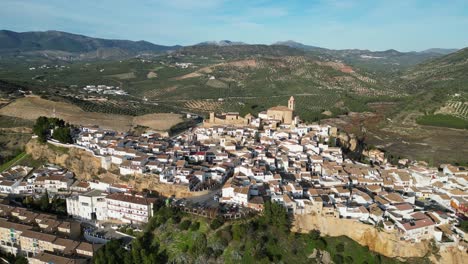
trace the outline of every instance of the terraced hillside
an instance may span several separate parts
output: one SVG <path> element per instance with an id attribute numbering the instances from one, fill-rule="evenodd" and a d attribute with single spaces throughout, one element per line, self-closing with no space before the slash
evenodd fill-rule
<path id="1" fill-rule="evenodd" d="M 453 53 L 427 62 L 416 66 L 405 72 L 400 79 L 400 85 L 410 93 L 415 95 L 414 100 L 406 107 L 405 111 L 413 111 L 425 116 L 424 120 L 441 119 L 445 116 L 449 119 L 453 120 L 457 123 L 466 124 L 462 126 L 468 126 L 468 107 L 467 103 L 468 99 L 468 47 Z M 450 127 L 460 127 L 454 126 L 446 125 Z"/>
<path id="2" fill-rule="evenodd" d="M 175 112 L 182 111 L 206 114 L 210 111 L 238 111 L 244 114 L 250 112 L 256 113 L 274 105 L 285 104 L 287 97 L 293 95 L 297 97 L 297 112 L 307 122 L 352 111 L 367 111 L 366 102 L 384 100 L 398 100 L 405 96 L 404 92 L 387 85 L 378 75 L 354 68 L 341 62 L 321 58 L 293 48 L 282 46 L 248 45 L 219 47 L 206 45 L 185 48 L 177 52 L 151 59 L 135 59 L 116 61 L 81 62 L 50 64 L 19 63 L 14 65 L 0 65 L 0 78 L 13 82 L 21 81 L 36 93 L 65 99 L 78 105 L 88 111 L 136 115 L 158 112 Z M 88 85 L 104 85 L 122 88 L 128 95 L 112 95 L 93 92 L 82 89 Z"/>

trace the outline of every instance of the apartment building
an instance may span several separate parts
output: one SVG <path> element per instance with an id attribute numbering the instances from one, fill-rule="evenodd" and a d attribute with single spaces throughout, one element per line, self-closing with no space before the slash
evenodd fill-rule
<path id="1" fill-rule="evenodd" d="M 114 193 L 106 196 L 107 204 L 107 214 L 109 219 L 119 220 L 126 223 L 147 223 L 153 212 L 153 204 L 155 199 L 150 198 L 146 198 L 142 196 L 138 195 L 134 195 L 126 193 Z"/>
<path id="2" fill-rule="evenodd" d="M 71 196 L 66 199 L 67 207 L 67 213 L 75 218 L 84 220 L 99 221 L 107 219 L 107 209 L 106 196 L 107 194 L 99 190 L 92 190 L 85 193 Z"/>

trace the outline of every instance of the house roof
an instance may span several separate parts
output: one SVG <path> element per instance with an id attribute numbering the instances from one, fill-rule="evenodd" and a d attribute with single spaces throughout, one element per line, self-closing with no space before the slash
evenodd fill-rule
<path id="1" fill-rule="evenodd" d="M 403 224 L 402 225 L 405 230 L 408 231 L 416 229 L 430 226 L 434 225 L 434 222 L 432 220 L 428 219 L 419 219 L 421 220 L 410 221 L 412 222 L 407 222 Z"/>
<path id="2" fill-rule="evenodd" d="M 273 111 L 286 111 L 290 112 L 294 111 L 285 106 L 275 106 L 270 108 L 269 107 L 268 111 L 272 110 Z"/>

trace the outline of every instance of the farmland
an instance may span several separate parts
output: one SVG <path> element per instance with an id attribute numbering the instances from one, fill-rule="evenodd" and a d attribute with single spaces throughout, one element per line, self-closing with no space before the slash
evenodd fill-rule
<path id="1" fill-rule="evenodd" d="M 306 121 L 315 121 L 328 116 L 320 114 L 326 110 L 336 115 L 348 112 L 368 110 L 366 102 L 374 100 L 397 100 L 405 94 L 388 88 L 378 77 L 352 68 L 342 63 L 320 61 L 312 57 L 294 53 L 296 56 L 243 58 L 237 57 L 226 60 L 216 56 L 201 56 L 197 53 L 192 55 L 193 50 L 186 54 L 177 54 L 170 56 L 162 56 L 152 60 L 132 59 L 121 61 L 75 62 L 36 68 L 38 65 L 27 65 L 23 62 L 10 68 L 4 66 L 0 74 L 0 78 L 15 82 L 19 81 L 32 89 L 34 93 L 59 101 L 66 101 L 78 106 L 87 112 L 99 112 L 108 114 L 131 115 L 187 111 L 205 115 L 211 111 L 237 111 L 243 113 L 251 112 L 256 113 L 272 106 L 286 103 L 285 98 L 294 95 L 297 99 L 297 112 Z M 99 84 L 119 87 L 129 94 L 118 96 L 97 94 L 83 90 L 83 86 Z M 186 68 L 178 67 L 176 63 L 189 62 L 191 66 Z M 292 52 L 288 49 L 279 50 L 283 52 Z M 34 70 L 29 70 L 30 66 L 36 66 Z"/>
<path id="2" fill-rule="evenodd" d="M 121 115 L 91 112 L 86 112 L 77 106 L 63 102 L 58 102 L 47 100 L 37 97 L 24 97 L 15 101 L 0 109 L 0 115 L 19 118 L 29 120 L 34 120 L 41 116 L 55 116 L 73 124 L 82 125 L 99 125 L 105 128 L 113 129 L 119 131 L 126 131 L 133 127 L 138 125 L 143 126 L 147 126 L 152 129 L 159 130 L 167 130 L 174 125 L 182 121 L 179 114 L 150 114 L 136 117 L 127 115 Z"/>
<path id="3" fill-rule="evenodd" d="M 462 129 L 468 129 L 468 121 L 461 118 L 449 115 L 437 114 L 435 115 L 424 115 L 417 119 L 417 123 L 423 125 L 436 126 L 453 128 Z"/>
<path id="4" fill-rule="evenodd" d="M 443 107 L 441 107 L 437 112 L 436 110 L 436 114 L 445 114 L 452 115 L 461 119 L 468 120 L 468 102 L 456 101 L 449 100 Z"/>

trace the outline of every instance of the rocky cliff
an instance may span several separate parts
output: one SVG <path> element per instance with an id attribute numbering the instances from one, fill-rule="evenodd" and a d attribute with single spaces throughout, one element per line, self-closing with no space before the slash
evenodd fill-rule
<path id="1" fill-rule="evenodd" d="M 314 229 L 320 230 L 323 235 L 334 236 L 347 236 L 360 244 L 367 247 L 371 250 L 388 257 L 399 257 L 403 258 L 422 257 L 426 256 L 430 248 L 428 242 L 415 243 L 411 243 L 399 240 L 396 235 L 384 232 L 379 232 L 374 226 L 368 225 L 349 219 L 339 219 L 335 218 L 318 216 L 309 214 L 310 215 L 297 215 L 294 220 L 293 231 L 307 233 Z"/>
<path id="2" fill-rule="evenodd" d="M 27 153 L 31 155 L 33 159 L 40 159 L 50 163 L 53 163 L 59 165 L 68 169 L 75 173 L 77 179 L 88 180 L 97 175 L 102 171 L 100 158 L 93 156 L 93 154 L 85 150 L 73 147 L 68 148 L 55 146 L 49 143 L 43 144 L 39 143 L 36 139 L 32 139 L 26 144 L 25 149 Z"/>
<path id="3" fill-rule="evenodd" d="M 117 167 L 112 166 L 110 170 L 115 173 L 108 172 L 101 168 L 101 159 L 95 156 L 91 153 L 85 150 L 71 146 L 69 147 L 59 147 L 49 143 L 43 144 L 39 143 L 36 139 L 32 139 L 27 143 L 25 148 L 27 153 L 31 155 L 35 160 L 40 159 L 50 163 L 56 164 L 68 169 L 75 173 L 77 179 L 82 180 L 98 179 L 108 183 L 119 183 L 131 185 L 136 190 L 141 190 L 146 189 L 156 191 L 164 196 L 188 197 L 204 195 L 209 191 L 194 192 L 190 192 L 187 186 L 160 183 L 156 175 L 139 175 L 128 177 L 120 177 Z"/>

